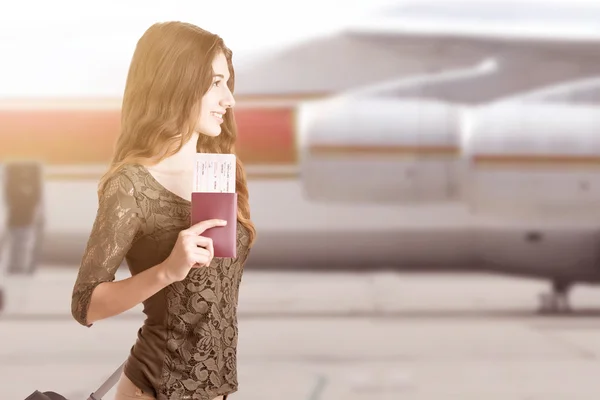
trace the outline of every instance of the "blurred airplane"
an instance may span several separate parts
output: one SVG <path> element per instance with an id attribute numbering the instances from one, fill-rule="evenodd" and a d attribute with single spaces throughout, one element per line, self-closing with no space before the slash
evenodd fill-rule
<path id="1" fill-rule="evenodd" d="M 579 78 L 600 75 L 600 63 L 594 51 L 600 42 L 600 35 L 584 30 L 600 13 L 598 8 L 567 3 L 530 7 L 526 0 L 512 6 L 505 1 L 481 4 L 455 2 L 406 4 L 387 10 L 373 20 L 359 23 L 334 36 L 328 36 L 284 49 L 236 69 L 236 117 L 239 129 L 238 154 L 247 167 L 253 217 L 260 236 L 250 261 L 249 267 L 322 269 L 371 268 L 489 270 L 553 280 L 554 293 L 542 301 L 545 311 L 566 310 L 566 286 L 575 281 L 593 282 L 599 273 L 591 260 L 596 260 L 597 229 L 583 212 L 570 219 L 547 217 L 538 196 L 530 203 L 509 197 L 494 203 L 497 187 L 530 201 L 531 181 L 523 181 L 518 171 L 529 173 L 531 162 L 520 160 L 515 175 L 496 168 L 501 162 L 484 152 L 485 146 L 478 141 L 493 132 L 494 122 L 527 110 L 500 101 L 507 96 Z M 7 161 L 26 159 L 43 163 L 45 179 L 43 200 L 45 233 L 40 262 L 78 266 L 96 211 L 96 182 L 107 163 L 119 129 L 120 99 L 14 99 L 0 103 L 0 159 Z M 557 117 L 565 113 L 576 116 L 587 111 L 567 105 L 532 104 L 536 112 Z M 574 176 L 572 167 L 565 163 L 544 177 Z M 560 212 L 573 212 L 571 202 L 561 203 Z M 516 139 L 497 135 L 494 143 Z M 562 137 L 571 144 L 582 136 Z M 578 258 L 564 252 L 578 250 Z M 563 231 L 565 223 L 574 233 Z M 543 139 L 532 136 L 534 144 Z M 521 139 L 530 133 L 519 132 Z"/>
<path id="2" fill-rule="evenodd" d="M 352 203 L 375 202 L 405 206 L 405 212 L 395 217 L 404 219 L 405 232 L 412 229 L 423 241 L 413 240 L 411 249 L 400 248 L 398 258 L 404 261 L 412 257 L 414 265 L 429 264 L 427 268 L 444 268 L 449 260 L 461 259 L 475 269 L 552 280 L 552 293 L 541 295 L 542 311 L 568 310 L 568 292 L 574 283 L 596 284 L 600 283 L 600 137 L 600 77 L 588 78 L 518 94 L 480 105 L 444 100 L 443 91 L 454 77 L 434 85 L 427 81 L 417 97 L 413 86 L 365 88 L 325 100 L 304 104 L 299 111 L 300 116 L 311 121 L 304 125 L 301 170 L 306 197 L 313 201 L 349 207 Z M 405 241 L 404 236 L 396 236 L 399 244 Z"/>

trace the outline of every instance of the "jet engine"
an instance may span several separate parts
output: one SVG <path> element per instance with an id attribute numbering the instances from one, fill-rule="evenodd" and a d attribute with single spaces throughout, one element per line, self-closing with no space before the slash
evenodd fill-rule
<path id="1" fill-rule="evenodd" d="M 464 149 L 469 166 L 464 186 L 465 199 L 471 207 L 479 213 L 488 214 L 508 213 L 516 217 L 521 212 L 528 216 L 556 214 L 563 216 L 580 214 L 590 216 L 590 212 L 600 216 L 600 114 L 596 108 L 558 104 L 526 104 L 515 102 L 486 107 L 472 114 L 468 122 L 469 129 L 465 132 Z"/>
<path id="2" fill-rule="evenodd" d="M 446 103 L 416 99 L 366 98 L 348 100 L 341 98 L 304 104 L 300 107 L 298 117 L 300 141 L 300 171 L 305 196 L 312 201 L 371 203 L 407 201 L 414 202 L 447 201 L 459 195 L 460 144 L 459 109 Z"/>

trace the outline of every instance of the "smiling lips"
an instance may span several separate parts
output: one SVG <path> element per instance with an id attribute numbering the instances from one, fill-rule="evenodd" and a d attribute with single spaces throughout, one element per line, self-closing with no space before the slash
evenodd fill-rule
<path id="1" fill-rule="evenodd" d="M 218 119 L 221 124 L 223 122 L 223 118 L 224 112 L 211 112 L 211 115 Z"/>

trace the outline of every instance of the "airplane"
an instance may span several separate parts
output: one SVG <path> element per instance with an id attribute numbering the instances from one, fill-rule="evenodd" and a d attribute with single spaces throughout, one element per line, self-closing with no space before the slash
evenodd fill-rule
<path id="1" fill-rule="evenodd" d="M 501 210 L 482 214 L 477 196 L 490 195 L 488 184 L 497 178 L 477 170 L 477 180 L 471 180 L 471 199 L 465 203 L 464 174 L 474 175 L 465 162 L 463 141 L 478 136 L 479 115 L 492 115 L 495 103 L 508 96 L 575 79 L 600 75 L 600 65 L 593 51 L 600 37 L 571 34 L 559 24 L 546 24 L 544 33 L 518 32 L 513 23 L 503 34 L 488 21 L 475 32 L 462 28 L 466 21 L 495 15 L 495 24 L 514 17 L 505 2 L 472 4 L 442 21 L 442 15 L 456 10 L 457 4 L 420 2 L 396 7 L 374 22 L 362 22 L 337 33 L 280 51 L 236 69 L 236 117 L 239 130 L 238 156 L 244 161 L 248 174 L 252 215 L 259 234 L 248 268 L 333 270 L 344 269 L 369 270 L 380 268 L 451 271 L 493 269 L 505 273 L 530 276 L 528 257 L 540 257 L 535 266 L 558 260 L 545 258 L 540 246 L 556 247 L 556 237 L 537 226 L 510 226 L 516 214 L 525 218 L 538 209 Z M 96 211 L 96 183 L 107 162 L 118 131 L 120 98 L 90 99 L 9 99 L 0 103 L 0 160 L 30 159 L 43 164 L 45 233 L 39 265 L 78 266 Z M 565 292 L 555 285 L 553 295 L 542 301 L 542 309 L 554 312 L 567 309 Z M 572 4 L 556 15 L 582 23 L 592 16 L 591 8 Z M 337 130 L 330 117 L 344 122 L 346 107 L 355 105 L 353 124 Z M 398 104 L 398 95 L 406 114 L 395 120 L 398 131 L 384 119 Z M 560 283 L 560 271 L 538 268 L 537 275 Z M 529 13 L 547 23 L 553 4 Z M 587 233 L 570 237 L 576 246 L 592 246 Z M 435 30 L 416 25 L 435 18 Z M 362 172 L 362 176 L 338 173 L 344 171 Z M 317 138 L 310 134 L 325 123 Z M 537 242 L 538 250 L 531 250 L 530 242 Z M 426 138 L 433 146 L 422 146 Z"/>
<path id="2" fill-rule="evenodd" d="M 336 206 L 370 201 L 406 206 L 405 230 L 414 229 L 416 233 L 427 232 L 427 239 L 410 250 L 402 248 L 401 259 L 414 258 L 413 264 L 436 269 L 457 258 L 479 270 L 552 281 L 552 292 L 540 296 L 542 312 L 569 311 L 568 292 L 575 283 L 596 285 L 600 283 L 600 138 L 600 76 L 559 84 L 509 96 L 490 103 L 472 105 L 467 101 L 446 102 L 444 94 L 451 80 L 425 83 L 418 97 L 413 86 L 402 84 L 359 89 L 337 97 L 304 105 L 303 112 L 311 117 L 305 127 L 302 160 L 306 198 Z M 480 75 L 471 79 L 481 81 Z"/>

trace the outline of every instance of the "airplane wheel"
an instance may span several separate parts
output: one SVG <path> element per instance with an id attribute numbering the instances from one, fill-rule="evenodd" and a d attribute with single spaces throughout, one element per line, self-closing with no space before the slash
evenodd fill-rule
<path id="1" fill-rule="evenodd" d="M 552 291 L 548 293 L 544 293 L 540 295 L 540 305 L 539 312 L 545 314 L 562 314 L 571 312 L 571 307 L 569 302 L 568 295 L 569 284 L 561 281 L 554 281 L 552 285 Z"/>
<path id="2" fill-rule="evenodd" d="M 559 309 L 558 301 L 556 296 L 552 293 L 542 293 L 539 297 L 540 301 L 539 312 L 543 314 L 555 314 Z"/>

